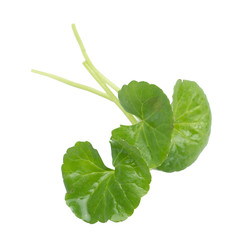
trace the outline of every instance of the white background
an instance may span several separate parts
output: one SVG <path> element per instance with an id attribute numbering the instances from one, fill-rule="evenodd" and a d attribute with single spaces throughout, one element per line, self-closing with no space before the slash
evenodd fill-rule
<path id="1" fill-rule="evenodd" d="M 65 1 L 58 0 L 36 1 L 32 0 L 12 1 L 3 0 L 0 4 L 0 148 L 0 238 L 4 240 L 13 239 L 131 239 L 155 239 L 174 240 L 223 239 L 240 240 L 240 184 L 239 128 L 240 34 L 240 13 L 239 1 L 204 0 L 200 1 L 191 0 L 143 1 L 124 0 L 118 1 L 111 0 Z M 122 223 L 88 224 L 75 217 L 65 203 L 64 198 L 65 190 L 62 180 L 61 171 L 62 157 L 68 147 L 73 146 L 76 141 L 90 141 L 99 152 L 107 166 L 111 167 L 111 160 L 109 140 L 113 129 L 129 122 L 116 106 L 102 98 L 30 72 L 32 68 L 56 74 L 78 82 L 99 88 L 81 64 L 83 60 L 81 53 L 71 29 L 71 23 L 76 23 L 89 55 L 96 67 L 120 87 L 132 80 L 145 81 L 159 85 L 171 99 L 173 86 L 178 78 L 196 81 L 204 90 L 208 97 L 212 111 L 212 131 L 208 146 L 193 165 L 182 172 L 169 174 L 153 170 L 150 190 L 132 216 Z"/>

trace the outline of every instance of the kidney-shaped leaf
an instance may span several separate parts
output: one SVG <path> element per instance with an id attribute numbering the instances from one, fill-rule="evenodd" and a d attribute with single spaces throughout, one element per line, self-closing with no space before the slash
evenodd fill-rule
<path id="1" fill-rule="evenodd" d="M 98 221 L 103 222 L 110 220 L 115 222 L 122 221 L 132 214 L 134 210 L 139 204 L 141 197 L 147 193 L 151 179 L 150 173 L 146 163 L 142 158 L 138 150 L 121 139 L 120 141 L 111 141 L 112 154 L 115 171 L 108 168 L 104 165 L 98 153 L 89 142 L 77 142 L 75 146 L 68 149 L 64 157 L 64 162 L 62 166 L 62 171 L 64 182 L 67 192 L 65 198 L 67 204 L 72 210 L 76 216 L 90 223 L 94 223 Z"/>
<path id="2" fill-rule="evenodd" d="M 203 91 L 196 82 L 184 80 L 178 80 L 174 88 L 173 100 L 172 104 L 174 121 L 174 127 L 171 146 L 170 151 L 166 160 L 157 169 L 168 172 L 179 171 L 184 169 L 193 163 L 207 144 L 209 138 L 211 126 L 211 113 L 208 101 L 206 96 Z"/>
<path id="3" fill-rule="evenodd" d="M 158 166 L 166 159 L 171 143 L 171 135 L 173 127 L 173 115 L 170 103 L 167 97 L 160 88 L 155 85 L 144 82 L 131 81 L 128 85 L 124 85 L 118 93 L 119 101 L 125 110 L 140 119 L 140 122 L 134 125 L 128 126 L 122 126 L 119 128 L 112 131 L 112 139 L 125 139 L 129 144 L 137 147 L 140 151 L 144 160 L 148 163 L 149 168 L 153 168 Z"/>

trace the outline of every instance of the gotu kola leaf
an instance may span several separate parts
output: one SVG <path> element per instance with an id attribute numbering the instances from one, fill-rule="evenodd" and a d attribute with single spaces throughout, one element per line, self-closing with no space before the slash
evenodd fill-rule
<path id="1" fill-rule="evenodd" d="M 125 110 L 140 119 L 139 123 L 129 126 L 122 126 L 112 131 L 112 139 L 118 140 L 120 139 L 124 139 L 131 145 L 137 147 L 140 151 L 144 160 L 147 162 L 149 168 L 154 168 L 158 166 L 166 159 L 171 143 L 171 135 L 173 127 L 173 115 L 170 103 L 167 97 L 160 88 L 155 85 L 144 82 L 131 81 L 128 85 L 124 85 L 118 93 L 119 101 Z"/>
<path id="2" fill-rule="evenodd" d="M 67 192 L 65 198 L 67 204 L 72 210 L 76 216 L 89 223 L 94 223 L 98 221 L 103 222 L 110 220 L 115 222 L 122 221 L 132 214 L 134 210 L 139 204 L 141 197 L 147 193 L 151 179 L 150 173 L 146 163 L 142 158 L 137 148 L 130 145 L 123 140 L 116 141 L 112 140 L 111 144 L 113 163 L 115 167 L 115 171 L 108 168 L 104 165 L 98 153 L 89 142 L 79 142 L 73 147 L 68 149 L 64 157 L 64 162 L 62 166 L 62 171 L 64 182 Z"/>
<path id="3" fill-rule="evenodd" d="M 67 192 L 65 198 L 67 204 L 78 217 L 89 223 L 112 221 L 121 221 L 130 216 L 138 205 L 142 196 L 147 193 L 151 179 L 149 168 L 157 168 L 169 172 L 181 170 L 192 164 L 206 145 L 209 137 L 211 124 L 211 114 L 207 98 L 199 86 L 194 82 L 178 80 L 174 89 L 172 108 L 168 99 L 159 87 L 143 82 L 133 81 L 119 91 L 118 87 L 96 69 L 90 60 L 74 24 L 72 28 L 81 50 L 85 59 L 83 65 L 99 84 L 103 88 L 104 92 L 82 84 L 76 83 L 55 75 L 35 70 L 33 72 L 50 77 L 59 81 L 106 98 L 116 104 L 133 125 L 129 126 L 123 126 L 113 131 L 111 141 L 112 154 L 115 171 L 106 167 L 103 163 L 98 153 L 89 142 L 79 142 L 73 147 L 67 150 L 62 167 L 62 171 L 64 182 Z M 118 92 L 119 101 L 109 88 L 110 87 Z M 139 122 L 134 118 L 138 117 Z"/>
<path id="4" fill-rule="evenodd" d="M 168 156 L 161 166 L 160 165 L 157 169 L 167 172 L 179 171 L 184 169 L 192 164 L 197 158 L 208 142 L 209 137 L 211 128 L 211 113 L 208 101 L 206 96 L 203 91 L 196 82 L 184 80 L 178 80 L 174 88 L 173 100 L 172 105 L 174 121 L 174 128 L 172 138 L 171 147 Z"/>

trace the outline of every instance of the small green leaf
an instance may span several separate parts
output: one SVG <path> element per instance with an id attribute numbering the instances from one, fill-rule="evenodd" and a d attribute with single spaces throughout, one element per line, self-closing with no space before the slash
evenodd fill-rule
<path id="1" fill-rule="evenodd" d="M 77 142 L 75 146 L 68 149 L 64 157 L 64 162 L 62 166 L 62 171 L 64 182 L 67 192 L 65 198 L 67 204 L 72 210 L 76 216 L 90 223 L 94 223 L 98 221 L 103 222 L 110 220 L 115 222 L 122 221 L 132 214 L 134 210 L 139 204 L 141 197 L 148 192 L 151 179 L 149 169 L 137 149 L 123 140 L 118 141 L 111 141 L 112 154 L 115 171 L 108 168 L 104 165 L 101 158 L 98 153 L 89 142 Z"/>
<path id="2" fill-rule="evenodd" d="M 162 165 L 157 168 L 158 169 L 167 172 L 179 171 L 184 169 L 192 164 L 197 158 L 208 142 L 209 137 L 211 128 L 211 113 L 208 101 L 206 96 L 203 91 L 196 82 L 184 80 L 178 80 L 174 88 L 173 101 L 172 106 L 173 110 L 174 122 L 174 127 L 171 146 L 170 151 L 167 158 Z"/>
<path id="3" fill-rule="evenodd" d="M 143 158 L 147 163 L 150 168 L 154 168 L 160 165 L 166 158 L 170 148 L 173 125 L 173 115 L 170 103 L 167 97 L 160 88 L 155 85 L 144 82 L 131 81 L 128 85 L 124 85 L 118 93 L 119 101 L 125 110 L 140 119 L 140 122 L 134 125 L 128 126 L 122 126 L 119 128 L 112 131 L 112 139 L 125 139 L 130 144 L 138 148 L 141 153 Z"/>

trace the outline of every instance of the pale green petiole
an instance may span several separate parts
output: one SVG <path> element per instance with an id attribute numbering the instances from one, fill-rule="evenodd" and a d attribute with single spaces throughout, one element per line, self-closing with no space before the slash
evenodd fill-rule
<path id="1" fill-rule="evenodd" d="M 89 65 L 88 62 L 85 61 L 83 64 L 88 71 L 100 85 L 106 92 L 107 94 L 111 99 L 121 110 L 126 116 L 132 124 L 133 124 L 137 123 L 136 119 L 130 114 L 125 111 L 121 105 L 118 99 L 104 83 L 99 77 L 93 70 Z"/>
<path id="2" fill-rule="evenodd" d="M 126 112 L 121 105 L 118 99 L 109 88 L 108 86 L 109 86 L 114 90 L 117 92 L 121 89 L 118 87 L 95 68 L 88 56 L 86 52 L 86 50 L 80 37 L 77 31 L 75 24 L 72 24 L 72 28 L 77 41 L 79 45 L 85 60 L 83 63 L 84 66 L 93 77 L 103 89 L 105 93 L 91 87 L 77 83 L 55 75 L 36 70 L 32 70 L 32 72 L 49 77 L 64 83 L 78 88 L 87 91 L 91 92 L 97 95 L 105 98 L 115 103 L 121 110 L 126 116 L 132 124 L 136 124 L 138 122 L 134 117 L 134 116 Z"/>
<path id="3" fill-rule="evenodd" d="M 81 39 L 77 31 L 75 24 L 72 24 L 72 28 L 77 41 L 80 47 L 82 53 L 85 59 L 85 60 L 88 64 L 91 69 L 106 83 L 117 92 L 121 89 L 118 87 L 112 82 L 96 69 L 94 65 L 92 63 L 88 55 Z"/>
<path id="4" fill-rule="evenodd" d="M 106 84 L 107 84 L 111 87 L 116 91 L 118 92 L 120 89 L 113 83 L 95 68 L 95 67 L 92 63 L 88 55 L 81 39 L 77 31 L 75 24 L 72 24 L 72 28 L 77 41 L 79 45 L 83 55 L 85 59 L 85 63 L 84 61 L 83 64 L 88 71 L 94 78 L 104 90 L 112 100 L 121 110 L 126 116 L 132 124 L 136 124 L 137 122 L 137 120 L 130 114 L 125 111 L 122 107 L 117 98 L 108 87 Z"/>
<path id="5" fill-rule="evenodd" d="M 44 72 L 32 69 L 31 71 L 34 73 L 40 74 L 41 75 L 46 76 L 59 81 L 69 85 L 83 90 L 88 91 L 105 98 L 111 101 L 113 100 L 105 93 L 91 87 L 81 84 L 74 82 L 58 76 L 56 75 Z"/>

